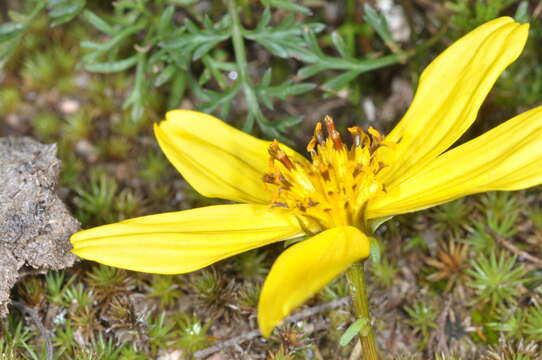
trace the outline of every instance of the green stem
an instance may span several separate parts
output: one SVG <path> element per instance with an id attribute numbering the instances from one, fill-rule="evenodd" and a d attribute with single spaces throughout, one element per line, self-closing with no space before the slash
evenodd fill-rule
<path id="1" fill-rule="evenodd" d="M 226 0 L 228 11 L 232 21 L 232 40 L 239 79 L 242 85 L 243 92 L 245 96 L 250 115 L 244 125 L 243 130 L 249 133 L 252 129 L 255 118 L 261 125 L 265 119 L 261 111 L 255 91 L 248 75 L 248 65 L 243 34 L 245 30 L 241 24 L 235 0 Z"/>
<path id="2" fill-rule="evenodd" d="M 371 324 L 371 319 L 368 308 L 368 300 L 365 282 L 364 263 L 354 263 L 348 270 L 347 274 L 352 302 L 356 317 L 361 318 L 367 318 L 369 322 L 368 329 L 362 329 L 359 335 L 362 347 L 362 360 L 378 360 L 379 358 L 375 338 Z"/>
<path id="3" fill-rule="evenodd" d="M 239 17 L 237 9 L 235 0 L 226 0 L 229 15 L 230 15 L 232 23 L 232 41 L 234 49 L 236 64 L 237 62 L 239 79 L 244 83 L 248 82 L 247 71 L 248 66 L 246 58 L 246 51 L 243 36 L 243 29 Z"/>

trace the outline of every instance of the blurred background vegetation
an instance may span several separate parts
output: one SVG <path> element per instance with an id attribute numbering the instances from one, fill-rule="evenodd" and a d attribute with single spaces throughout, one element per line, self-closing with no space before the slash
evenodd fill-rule
<path id="1" fill-rule="evenodd" d="M 254 135 L 269 139 L 278 138 L 302 151 L 315 123 L 329 113 L 342 130 L 354 123 L 386 132 L 398 121 L 410 103 L 421 71 L 435 56 L 462 35 L 489 19 L 506 15 L 532 24 L 528 43 L 521 57 L 501 77 L 482 108 L 479 120 L 462 140 L 468 139 L 542 102 L 541 27 L 542 2 L 521 0 L 338 0 L 200 0 L 5 0 L 0 3 L 0 135 L 28 135 L 46 143 L 57 143 L 62 164 L 60 193 L 85 228 L 137 216 L 217 203 L 201 197 L 183 181 L 159 150 L 152 134 L 152 123 L 160 120 L 167 109 L 186 108 L 209 112 Z M 387 359 L 540 359 L 542 333 L 542 198 L 539 188 L 517 193 L 492 193 L 459 200 L 428 211 L 394 218 L 379 230 L 384 256 L 371 264 L 370 292 L 378 336 Z M 268 342 L 256 337 L 206 356 L 196 352 L 255 329 L 255 310 L 262 281 L 282 244 L 250 252 L 195 273 L 181 276 L 156 276 L 129 272 L 84 262 L 67 271 L 25 277 L 13 292 L 13 299 L 37 312 L 52 339 L 55 359 L 189 359 L 193 357 L 218 359 L 349 359 L 357 350 L 354 342 L 346 344 L 343 334 L 353 319 L 346 306 L 336 307 L 282 326 Z M 46 341 L 36 324 L 12 307 L 11 315 L 0 323 L 0 359 L 45 359 Z M 346 297 L 346 282 L 339 278 L 305 306 L 311 309 Z"/>

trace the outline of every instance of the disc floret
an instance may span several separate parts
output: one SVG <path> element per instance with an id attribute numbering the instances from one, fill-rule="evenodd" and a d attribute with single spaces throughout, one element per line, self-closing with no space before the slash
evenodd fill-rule
<path id="1" fill-rule="evenodd" d="M 331 117 L 325 116 L 324 125 L 320 122 L 316 124 L 313 136 L 306 147 L 312 161 L 304 159 L 290 158 L 280 146 L 277 140 L 273 141 L 269 147 L 270 161 L 270 171 L 264 175 L 263 181 L 275 188 L 271 206 L 286 208 L 294 212 L 305 223 L 318 230 L 339 226 L 350 225 L 365 228 L 365 207 L 369 200 L 385 193 L 385 188 L 378 178 L 378 174 L 386 165 L 379 160 L 379 149 L 390 146 L 376 130 L 370 127 L 367 132 L 356 126 L 348 129 L 352 137 L 352 146 L 346 146 Z"/>

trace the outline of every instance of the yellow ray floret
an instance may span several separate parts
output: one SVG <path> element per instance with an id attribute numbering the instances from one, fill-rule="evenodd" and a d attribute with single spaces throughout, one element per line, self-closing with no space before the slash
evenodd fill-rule
<path id="1" fill-rule="evenodd" d="M 305 241 L 295 244 L 283 252 L 274 263 L 266 280 L 263 287 L 258 307 L 258 319 L 261 332 L 265 336 L 269 336 L 273 328 L 294 309 L 310 298 L 323 287 L 347 269 L 354 262 L 368 257 L 370 245 L 366 236 L 355 227 L 348 226 L 329 229 Z"/>
<path id="2" fill-rule="evenodd" d="M 154 126 L 155 135 L 161 148 L 169 160 L 191 185 L 204 196 L 213 197 L 242 202 L 267 204 L 271 195 L 263 189 L 261 182 L 261 176 L 267 169 L 268 160 L 267 151 L 270 142 L 258 139 L 243 132 L 209 115 L 193 111 L 181 110 L 175 110 L 167 113 L 166 120 Z M 303 158 L 292 150 L 285 147 L 290 156 Z"/>
<path id="3" fill-rule="evenodd" d="M 397 182 L 424 167 L 429 162 L 453 144 L 470 126 L 475 120 L 481 105 L 495 82 L 504 69 L 519 56 L 525 44 L 528 33 L 529 24 L 518 24 L 508 17 L 502 17 L 483 24 L 456 42 L 436 58 L 424 71 L 419 80 L 419 85 L 412 103 L 404 117 L 386 138 L 399 144 L 394 155 L 395 161 L 387 161 L 391 166 L 385 171 L 383 180 L 390 184 Z"/>
<path id="4" fill-rule="evenodd" d="M 143 272 L 167 274 L 184 273 L 200 269 L 212 263 L 239 253 L 274 242 L 301 235 L 302 232 L 294 216 L 284 211 L 269 211 L 267 205 L 233 204 L 212 206 L 177 212 L 159 214 L 136 218 L 79 232 L 72 236 L 71 241 L 74 247 L 73 252 L 84 258 L 97 261 L 108 265 Z"/>

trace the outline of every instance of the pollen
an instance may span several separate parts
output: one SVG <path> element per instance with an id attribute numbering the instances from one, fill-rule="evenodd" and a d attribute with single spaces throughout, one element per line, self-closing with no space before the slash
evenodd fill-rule
<path id="1" fill-rule="evenodd" d="M 326 116 L 323 122 L 317 123 L 312 137 L 307 146 L 310 160 L 289 157 L 276 140 L 271 143 L 268 150 L 270 156 L 269 171 L 263 177 L 263 181 L 274 194 L 270 206 L 286 208 L 295 213 L 304 224 L 317 231 L 338 226 L 350 225 L 365 228 L 365 209 L 368 201 L 384 194 L 386 190 L 378 178 L 379 172 L 387 166 L 380 160 L 380 148 L 393 148 L 394 143 L 389 143 L 377 130 L 370 128 L 365 132 L 359 127 L 353 127 L 348 129 L 352 139 L 350 146 L 345 144 L 331 117 Z"/>

